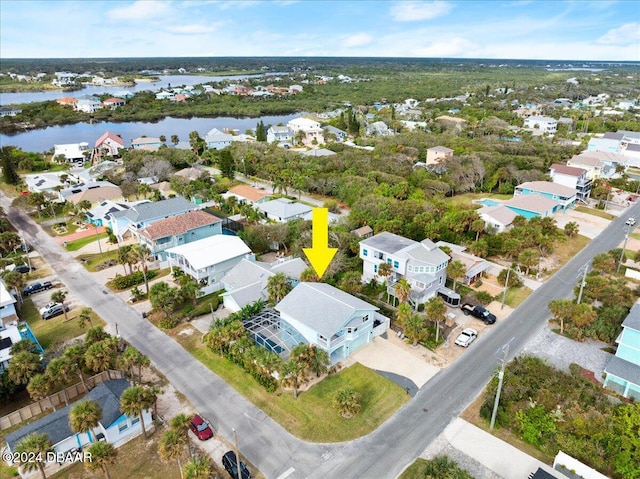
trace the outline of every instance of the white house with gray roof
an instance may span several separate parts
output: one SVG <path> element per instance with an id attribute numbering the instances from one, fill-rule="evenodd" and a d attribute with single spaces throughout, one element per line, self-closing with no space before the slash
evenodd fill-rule
<path id="1" fill-rule="evenodd" d="M 124 211 L 119 211 L 110 213 L 109 218 L 109 226 L 112 230 L 113 234 L 121 241 L 126 237 L 132 234 L 138 235 L 139 231 L 147 227 L 153 223 L 162 219 L 182 214 L 196 209 L 195 205 L 182 197 L 177 197 L 156 202 L 151 202 L 138 204 Z"/>
<path id="2" fill-rule="evenodd" d="M 493 206 L 484 206 L 477 211 L 478 214 L 485 223 L 485 229 L 493 233 L 499 233 L 507 231 L 512 227 L 513 221 L 518 214 L 504 204 L 502 204 Z"/>
<path id="3" fill-rule="evenodd" d="M 230 146 L 233 140 L 233 136 L 231 134 L 225 133 L 221 131 L 216 128 L 214 128 L 208 132 L 204 139 L 208 148 L 211 149 L 220 150 Z"/>
<path id="4" fill-rule="evenodd" d="M 312 344 L 326 351 L 329 355 L 331 362 L 335 363 L 345 358 L 362 346 L 372 341 L 376 333 L 381 334 L 388 328 L 389 320 L 377 313 L 378 308 L 326 283 L 301 282 L 281 301 L 274 307 L 280 316 L 280 340 L 292 347 L 300 343 Z"/>
<path id="5" fill-rule="evenodd" d="M 238 311 L 243 307 L 260 300 L 267 301 L 268 297 L 267 288 L 268 279 L 278 273 L 283 273 L 289 280 L 289 284 L 294 288 L 299 282 L 301 273 L 308 267 L 301 258 L 286 258 L 269 264 L 264 262 L 243 258 L 222 278 L 222 285 L 226 292 L 222 294 L 224 307 L 233 312 Z"/>
<path id="6" fill-rule="evenodd" d="M 577 200 L 578 191 L 574 188 L 547 181 L 529 181 L 521 184 L 515 187 L 514 193 L 514 197 L 530 195 L 536 195 L 550 199 L 558 203 L 563 211 L 569 208 L 573 208 Z M 535 199 L 538 200 L 537 196 Z"/>
<path id="7" fill-rule="evenodd" d="M 312 211 L 311 207 L 286 198 L 280 198 L 262 203 L 256 205 L 256 208 L 268 219 L 282 224 L 295 219 L 304 217 Z"/>
<path id="8" fill-rule="evenodd" d="M 109 443 L 118 445 L 138 435 L 141 431 L 139 416 L 128 416 L 120 410 L 120 398 L 122 394 L 130 385 L 126 379 L 116 379 L 101 383 L 86 394 L 82 399 L 96 401 L 102 409 L 102 416 L 97 427 L 93 428 L 90 433 L 75 433 L 71 428 L 69 422 L 69 410 L 76 404 L 70 404 L 39 419 L 5 436 L 9 450 L 13 451 L 18 443 L 31 433 L 45 433 L 53 444 L 53 450 L 58 453 L 64 453 L 78 450 L 91 443 L 103 440 Z M 142 415 L 146 427 L 150 427 L 152 423 L 151 410 L 145 410 Z"/>
<path id="9" fill-rule="evenodd" d="M 640 402 L 640 304 L 636 303 L 631 309 L 628 315 L 622 323 L 623 330 L 616 340 L 617 346 L 615 356 L 611 357 L 605 369 L 605 375 L 604 386 L 615 391 L 625 397 L 634 399 Z"/>
<path id="10" fill-rule="evenodd" d="M 411 287 L 409 301 L 416 307 L 435 295 L 445 286 L 446 278 L 446 270 L 450 257 L 428 239 L 419 242 L 388 232 L 382 232 L 360 242 L 360 251 L 359 256 L 363 261 L 363 267 L 362 282 L 368 282 L 374 280 L 378 282 L 386 281 L 388 294 L 395 296 L 395 286 L 399 280 L 405 279 Z M 378 274 L 378 268 L 381 263 L 388 263 L 391 267 L 391 274 L 386 279 Z"/>
<path id="11" fill-rule="evenodd" d="M 294 136 L 294 131 L 287 126 L 271 126 L 267 131 L 267 143 L 289 144 L 289 145 L 293 142 Z"/>

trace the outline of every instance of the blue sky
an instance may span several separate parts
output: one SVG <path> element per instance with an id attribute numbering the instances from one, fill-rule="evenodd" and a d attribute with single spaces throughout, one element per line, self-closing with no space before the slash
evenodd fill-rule
<path id="1" fill-rule="evenodd" d="M 310 0 L 236 1 L 213 0 L 57 1 L 0 0 L 0 58 L 219 56 L 360 56 L 540 59 L 619 60 L 640 61 L 640 0 L 607 1 L 510 1 L 314 1 Z"/>

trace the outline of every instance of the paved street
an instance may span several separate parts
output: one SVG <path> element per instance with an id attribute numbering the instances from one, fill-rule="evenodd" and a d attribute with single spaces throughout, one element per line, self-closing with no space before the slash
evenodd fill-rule
<path id="1" fill-rule="evenodd" d="M 287 477 L 348 478 L 394 478 L 436 438 L 449 423 L 480 393 L 495 369 L 499 348 L 511 340 L 509 357 L 513 357 L 540 329 L 548 318 L 547 304 L 551 299 L 570 296 L 576 283 L 579 268 L 596 254 L 617 247 L 624 237 L 623 219 L 617 219 L 553 277 L 536 291 L 498 327 L 494 328 L 479 338 L 473 348 L 445 370 L 441 371 L 419 391 L 416 397 L 374 433 L 352 442 L 333 445 L 311 444 L 296 439 L 188 354 L 173 340 L 144 320 L 119 298 L 111 294 L 96 282 L 92 276 L 23 213 L 9 208 L 10 202 L 4 195 L 0 201 L 12 222 L 23 231 L 28 240 L 37 248 L 73 294 L 81 301 L 90 306 L 111 325 L 117 324 L 121 334 L 150 358 L 171 383 L 189 399 L 198 410 L 215 422 L 219 431 L 228 438 L 232 437 L 232 427 L 236 428 L 241 451 L 269 478 Z M 640 216 L 640 204 L 630 207 L 629 215 Z"/>

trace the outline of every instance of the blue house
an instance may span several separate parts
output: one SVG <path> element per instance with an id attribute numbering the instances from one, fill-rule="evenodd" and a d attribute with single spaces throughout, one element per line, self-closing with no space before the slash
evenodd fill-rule
<path id="1" fill-rule="evenodd" d="M 165 219 L 159 220 L 139 231 L 138 240 L 147 246 L 157 260 L 165 261 L 167 257 L 165 250 L 213 236 L 222 234 L 222 220 L 202 210 L 196 210 L 169 217 Z"/>
<path id="2" fill-rule="evenodd" d="M 610 360 L 605 369 L 605 377 L 604 386 L 617 392 L 623 396 L 640 401 L 640 304 L 636 303 L 631 309 L 628 315 L 622 324 L 623 330 L 616 340 L 617 346 L 616 354 Z"/>
<path id="3" fill-rule="evenodd" d="M 207 148 L 211 149 L 220 150 L 227 147 L 231 145 L 233 137 L 231 134 L 224 133 L 215 128 L 209 131 L 205 137 Z"/>
<path id="4" fill-rule="evenodd" d="M 514 193 L 514 198 L 521 195 L 538 195 L 549 198 L 559 204 L 563 212 L 572 207 L 574 207 L 577 199 L 577 190 L 563 185 L 547 181 L 529 181 L 516 186 Z"/>
<path id="5" fill-rule="evenodd" d="M 5 436 L 9 451 L 15 450 L 15 446 L 28 435 L 34 433 L 45 433 L 53 444 L 53 450 L 57 453 L 65 453 L 73 451 L 91 443 L 103 440 L 111 444 L 124 442 L 138 435 L 141 431 L 139 416 L 127 416 L 120 409 L 120 398 L 122 394 L 130 385 L 125 378 L 102 382 L 86 394 L 82 400 L 92 400 L 98 403 L 102 410 L 102 416 L 97 427 L 93 428 L 90 433 L 76 433 L 72 431 L 69 422 L 69 413 L 74 404 L 70 404 L 27 425 Z M 152 424 L 152 416 L 150 410 L 144 410 L 143 417 L 146 428 Z"/>
<path id="6" fill-rule="evenodd" d="M 149 150 L 154 151 L 159 148 L 162 144 L 160 138 L 150 137 L 140 137 L 131 140 L 131 147 L 134 149 L 145 149 Z"/>

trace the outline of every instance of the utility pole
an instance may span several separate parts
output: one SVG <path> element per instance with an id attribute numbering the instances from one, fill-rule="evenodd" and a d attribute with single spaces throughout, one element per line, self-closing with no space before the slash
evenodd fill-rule
<path id="1" fill-rule="evenodd" d="M 583 290 L 583 289 L 586 284 L 586 278 L 589 268 L 589 263 L 588 261 L 581 269 L 583 274 L 582 275 L 582 279 L 580 284 L 580 288 L 576 304 L 580 304 L 582 298 Z"/>
<path id="2" fill-rule="evenodd" d="M 237 436 L 235 428 L 233 428 L 234 442 L 235 451 L 236 459 L 236 466 L 237 474 L 236 479 L 241 479 L 241 474 L 240 459 L 238 445 Z"/>
<path id="3" fill-rule="evenodd" d="M 510 343 L 513 339 L 513 338 L 508 342 L 501 348 L 504 354 L 501 360 L 501 367 L 499 373 L 499 381 L 495 399 L 494 404 L 490 425 L 490 429 L 493 430 L 498 409 L 502 386 L 503 385 L 504 373 L 507 361 Z"/>
<path id="4" fill-rule="evenodd" d="M 504 307 L 506 298 L 507 291 L 508 289 L 509 277 L 511 268 L 509 267 L 507 270 L 506 280 L 505 283 L 505 287 L 503 293 L 501 308 L 501 311 Z"/>
<path id="5" fill-rule="evenodd" d="M 100 255 L 102 258 L 103 254 L 102 248 L 101 246 L 100 237 L 99 237 L 97 225 L 94 222 L 94 227 L 97 241 L 98 243 Z"/>
<path id="6" fill-rule="evenodd" d="M 619 272 L 621 265 L 625 252 L 627 243 L 629 236 L 629 231 L 631 227 L 630 223 L 626 228 L 625 237 L 621 253 L 616 270 L 616 273 L 620 273 Z"/>

